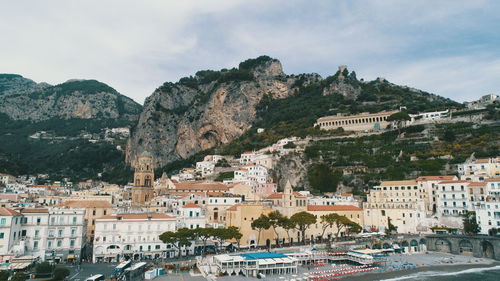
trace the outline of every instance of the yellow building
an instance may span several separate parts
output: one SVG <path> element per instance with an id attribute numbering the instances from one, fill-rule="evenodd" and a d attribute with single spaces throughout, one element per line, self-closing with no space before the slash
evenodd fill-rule
<path id="1" fill-rule="evenodd" d="M 109 215 L 113 212 L 113 208 L 110 202 L 103 200 L 77 200 L 73 201 L 66 201 L 59 205 L 61 206 L 79 209 L 85 209 L 85 215 L 84 219 L 85 219 L 87 223 L 86 228 L 86 235 L 87 241 L 92 241 L 95 231 L 95 219 L 108 215 Z"/>
<path id="2" fill-rule="evenodd" d="M 388 225 L 388 218 L 391 218 L 391 223 L 397 227 L 397 233 L 417 233 L 421 231 L 426 231 L 423 221 L 426 217 L 426 212 L 425 203 L 418 184 L 416 180 L 405 180 L 401 181 L 384 181 L 378 186 L 372 187 L 367 197 L 367 202 L 364 203 L 364 224 L 365 228 L 377 231 L 384 231 Z"/>
<path id="3" fill-rule="evenodd" d="M 239 229 L 243 236 L 240 240 L 240 246 L 253 248 L 257 246 L 257 242 L 261 246 L 274 240 L 274 233 L 272 229 L 262 230 L 259 237 L 258 230 L 253 230 L 251 226 L 252 222 L 263 214 L 267 215 L 269 213 L 273 210 L 269 204 L 261 203 L 242 202 L 231 207 L 226 210 L 226 227 L 235 226 Z"/>
<path id="4" fill-rule="evenodd" d="M 145 205 L 148 202 L 154 197 L 154 190 L 153 186 L 154 180 L 154 168 L 153 159 L 151 154 L 147 152 L 143 152 L 142 154 L 138 156 L 135 164 L 134 183 L 131 194 L 132 205 L 137 206 Z"/>
<path id="5" fill-rule="evenodd" d="M 388 117 L 393 114 L 400 111 L 386 111 L 388 112 L 370 113 L 363 113 L 356 115 L 344 116 L 346 115 L 327 116 L 319 118 L 314 126 L 319 126 L 323 130 L 333 130 L 338 128 L 342 128 L 347 131 L 368 131 L 386 129 L 390 122 L 386 121 Z"/>
<path id="6" fill-rule="evenodd" d="M 315 216 L 317 220 L 316 224 L 312 225 L 306 232 L 307 236 L 314 240 L 320 240 L 323 232 L 323 225 L 321 222 L 321 217 L 328 214 L 335 213 L 341 216 L 345 216 L 352 221 L 362 226 L 364 225 L 363 214 L 363 209 L 356 206 L 348 205 L 307 205 L 307 211 Z M 327 227 L 324 234 L 323 239 L 329 239 L 334 237 L 337 232 L 337 226 Z M 347 235 L 346 229 L 342 228 L 339 233 L 339 238 Z"/>

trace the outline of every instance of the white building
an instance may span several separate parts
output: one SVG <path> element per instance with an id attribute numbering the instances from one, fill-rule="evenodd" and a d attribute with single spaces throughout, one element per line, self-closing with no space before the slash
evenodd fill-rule
<path id="1" fill-rule="evenodd" d="M 263 166 L 259 165 L 254 165 L 250 164 L 242 167 L 234 172 L 234 182 L 240 182 L 250 186 L 256 186 L 262 184 L 270 183 L 271 181 L 268 174 L 268 169 Z"/>
<path id="2" fill-rule="evenodd" d="M 202 161 L 196 163 L 196 173 L 200 175 L 201 177 L 205 177 L 213 174 L 215 170 L 215 163 L 211 161 Z"/>
<path id="3" fill-rule="evenodd" d="M 500 176 L 500 157 L 490 158 L 476 159 L 472 158 L 463 163 L 458 165 L 457 168 L 459 174 L 461 178 L 467 180 L 482 181 L 486 178 L 490 177 L 491 178 Z"/>
<path id="4" fill-rule="evenodd" d="M 177 224 L 178 228 L 183 228 L 183 227 L 191 229 L 201 228 L 205 228 L 207 224 L 207 220 L 201 206 L 193 203 L 189 203 L 180 207 L 177 211 Z"/>
<path id="5" fill-rule="evenodd" d="M 8 242 L 0 250 L 1 255 L 6 255 L 21 256 L 26 255 L 40 258 L 42 260 L 47 260 L 55 262 L 64 262 L 70 260 L 80 260 L 82 247 L 84 242 L 85 228 L 84 215 L 85 211 L 81 209 L 51 208 L 49 209 L 34 208 L 32 209 L 20 209 L 17 211 L 6 209 L 1 212 L 7 216 L 0 218 L 0 227 L 4 230 L 0 232 L 0 237 L 4 236 Z M 11 228 L 8 232 L 6 228 Z"/>
<path id="6" fill-rule="evenodd" d="M 439 182 L 437 192 L 437 215 L 439 219 L 440 226 L 444 226 L 459 229 L 463 228 L 462 215 L 472 208 L 469 201 L 469 196 L 467 188 L 469 182 L 465 180 L 450 180 L 448 181 L 443 181 Z"/>
<path id="7" fill-rule="evenodd" d="M 480 202 L 475 208 L 476 212 L 476 217 L 477 221 L 481 228 L 481 234 L 490 234 L 490 231 L 495 228 L 500 230 L 500 178 L 495 178 L 491 179 L 485 179 L 486 198 L 484 202 Z"/>
<path id="8" fill-rule="evenodd" d="M 162 257 L 171 257 L 175 254 L 174 248 L 170 245 L 165 244 L 158 238 L 163 232 L 176 230 L 176 218 L 165 214 L 143 214 L 122 214 L 105 216 L 95 220 L 95 233 L 93 253 L 93 261 L 120 261 L 126 259 L 131 259 L 136 260 L 144 258 L 156 259 Z"/>
<path id="9" fill-rule="evenodd" d="M 450 115 L 450 111 L 448 110 L 444 110 L 446 111 L 423 112 L 424 113 L 412 114 L 410 115 L 412 123 L 416 121 L 416 123 L 426 123 L 442 119 L 451 117 Z"/>

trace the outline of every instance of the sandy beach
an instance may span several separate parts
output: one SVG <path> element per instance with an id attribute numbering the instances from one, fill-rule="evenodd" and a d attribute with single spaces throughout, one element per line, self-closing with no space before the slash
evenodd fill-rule
<path id="1" fill-rule="evenodd" d="M 430 271 L 435 272 L 444 272 L 461 271 L 474 268 L 479 268 L 494 267 L 500 265 L 500 262 L 488 259 L 477 258 L 468 256 L 461 256 L 442 253 L 423 253 L 421 254 L 405 254 L 388 256 L 384 272 L 379 270 L 362 274 L 352 275 L 341 278 L 351 281 L 361 281 L 384 280 L 412 275 L 422 272 Z M 412 264 L 416 266 L 416 268 L 396 270 L 392 267 L 401 265 L 402 264 Z M 380 267 L 384 270 L 384 264 Z"/>
<path id="2" fill-rule="evenodd" d="M 429 271 L 436 272 L 444 272 L 459 271 L 476 268 L 494 267 L 500 265 L 500 261 L 488 264 L 456 264 L 444 265 L 428 266 L 412 269 L 403 270 L 386 272 L 370 272 L 365 274 L 359 275 L 354 275 L 347 277 L 341 279 L 352 281 L 373 281 L 386 280 L 401 277 L 412 275 L 417 273 Z"/>

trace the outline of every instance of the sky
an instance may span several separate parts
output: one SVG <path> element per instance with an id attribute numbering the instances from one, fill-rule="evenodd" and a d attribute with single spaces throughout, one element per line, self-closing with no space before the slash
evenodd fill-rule
<path id="1" fill-rule="evenodd" d="M 104 82 L 140 103 L 165 81 L 174 82 L 199 70 L 232 68 L 245 59 L 266 55 L 279 59 L 286 74 L 318 73 L 324 77 L 335 73 L 339 65 L 347 65 L 350 70 L 355 70 L 358 77 L 367 80 L 383 77 L 391 82 L 420 89 L 460 101 L 469 101 L 490 93 L 500 93 L 500 1 L 473 0 L 425 1 L 389 0 L 345 1 L 341 0 L 313 1 L 228 0 L 224 1 L 161 1 L 93 0 L 79 1 L 67 0 L 53 1 L 0 0 L 0 73 L 17 73 L 38 82 L 58 84 L 71 79 L 94 79 Z"/>

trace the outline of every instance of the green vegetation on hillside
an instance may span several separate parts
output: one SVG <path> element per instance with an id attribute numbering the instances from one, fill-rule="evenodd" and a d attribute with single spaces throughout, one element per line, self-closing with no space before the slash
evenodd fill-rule
<path id="1" fill-rule="evenodd" d="M 381 134 L 357 138 L 350 138 L 334 139 L 314 142 L 306 148 L 305 153 L 307 157 L 315 162 L 320 161 L 327 163 L 333 168 L 352 167 L 364 167 L 357 175 L 366 187 L 375 184 L 381 180 L 397 180 L 426 175 L 438 175 L 445 171 L 445 164 L 454 164 L 462 162 L 473 153 L 478 157 L 492 157 L 500 154 L 500 127 L 496 125 L 475 127 L 473 123 L 461 123 L 454 123 L 440 124 L 435 127 L 429 126 L 431 136 L 427 137 L 423 134 L 423 126 L 408 127 L 402 130 L 405 134 L 404 139 L 397 139 L 397 132 L 389 132 Z M 343 180 L 348 186 L 355 175 L 343 176 Z M 455 137 L 451 138 L 447 132 L 454 132 Z M 439 141 L 434 140 L 432 136 L 437 136 Z"/>
<path id="2" fill-rule="evenodd" d="M 343 135 L 347 134 L 342 129 L 331 131 L 324 131 L 314 127 L 314 123 L 320 117 L 341 113 L 348 114 L 356 114 L 364 112 L 374 113 L 386 110 L 396 110 L 403 106 L 407 113 L 413 113 L 437 110 L 443 110 L 449 108 L 462 108 L 462 105 L 451 100 L 420 91 L 378 80 L 367 82 L 362 82 L 358 80 L 355 73 L 344 69 L 343 73 L 338 72 L 324 80 L 306 85 L 303 77 L 296 80 L 297 92 L 289 97 L 281 99 L 275 99 L 270 95 L 265 95 L 256 107 L 258 118 L 249 130 L 238 138 L 217 148 L 200 152 L 186 159 L 179 159 L 158 170 L 172 172 L 184 167 L 192 166 L 195 161 L 200 161 L 204 155 L 215 153 L 238 156 L 243 152 L 259 149 L 274 143 L 280 139 L 291 136 L 304 137 L 308 136 Z M 341 82 L 361 90 L 359 97 L 345 97 L 339 94 L 324 94 L 324 90 L 333 84 Z M 258 64 L 268 61 L 270 57 L 263 57 L 246 61 L 239 65 L 240 70 L 252 69 Z M 198 80 L 208 77 L 212 79 L 220 79 L 213 71 L 204 71 L 197 73 Z M 257 133 L 257 128 L 265 128 L 264 133 Z"/>
<path id="3" fill-rule="evenodd" d="M 107 180 L 118 183 L 125 183 L 131 179 L 131 172 L 124 167 L 118 171 L 116 167 L 124 166 L 124 153 L 116 149 L 116 144 L 105 142 L 91 143 L 87 140 L 76 137 L 83 132 L 94 134 L 100 133 L 104 127 L 119 127 L 129 125 L 130 121 L 105 119 L 101 120 L 91 119 L 52 119 L 40 122 L 20 121 L 15 121 L 0 113 L 0 141 L 2 145 L 0 149 L 0 172 L 9 173 L 16 175 L 25 174 L 47 173 L 53 181 L 64 178 L 69 178 L 75 181 L 96 177 L 98 173 L 103 172 Z M 50 139 L 34 139 L 28 137 L 38 131 L 45 131 L 51 133 L 54 137 Z M 67 137 L 62 140 L 61 136 Z"/>

